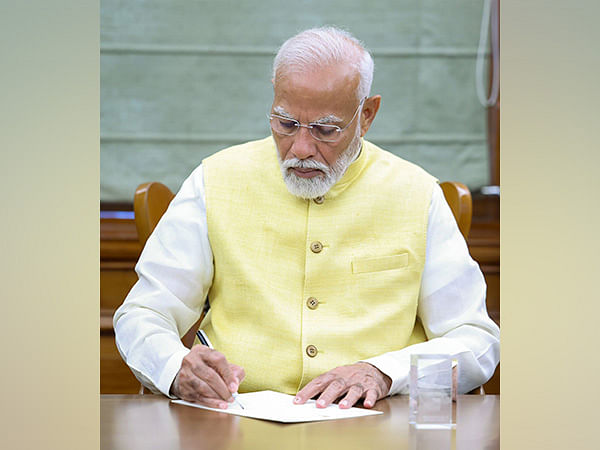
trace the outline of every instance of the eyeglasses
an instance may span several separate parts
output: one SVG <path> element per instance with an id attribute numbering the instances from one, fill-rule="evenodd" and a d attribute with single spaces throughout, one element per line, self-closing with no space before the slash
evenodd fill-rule
<path id="1" fill-rule="evenodd" d="M 310 134 L 317 140 L 325 142 L 336 142 L 341 139 L 342 134 L 353 122 L 367 97 L 364 97 L 360 102 L 350 122 L 343 128 L 336 125 L 313 122 L 307 124 L 303 124 L 294 119 L 275 114 L 268 114 L 267 117 L 269 118 L 271 127 L 274 132 L 278 134 L 289 136 L 295 135 L 301 127 L 307 128 Z"/>

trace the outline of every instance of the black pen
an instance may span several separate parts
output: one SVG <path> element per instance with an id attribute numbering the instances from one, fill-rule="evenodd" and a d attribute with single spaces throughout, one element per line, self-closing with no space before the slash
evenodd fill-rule
<path id="1" fill-rule="evenodd" d="M 203 331 L 199 329 L 196 333 L 196 335 L 200 341 L 202 345 L 203 345 L 209 348 L 213 349 L 213 348 L 208 338 Z M 237 391 L 231 395 L 233 396 L 235 402 L 243 409 L 245 409 L 245 408 L 237 398 L 239 394 L 238 395 Z"/>

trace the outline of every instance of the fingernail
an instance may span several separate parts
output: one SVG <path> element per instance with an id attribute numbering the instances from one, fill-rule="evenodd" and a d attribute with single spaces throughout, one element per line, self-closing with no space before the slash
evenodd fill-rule
<path id="1" fill-rule="evenodd" d="M 318 406 L 323 406 L 325 405 L 325 401 L 323 400 L 318 400 L 317 403 Z"/>
<path id="2" fill-rule="evenodd" d="M 232 382 L 229 386 L 230 391 L 235 392 L 237 390 L 237 386 L 236 384 Z"/>
<path id="3" fill-rule="evenodd" d="M 345 407 L 349 404 L 348 403 L 346 400 L 342 400 L 340 403 L 340 406 Z"/>
<path id="4" fill-rule="evenodd" d="M 295 397 L 293 401 L 294 403 L 298 403 L 302 400 L 298 397 Z"/>
<path id="5" fill-rule="evenodd" d="M 228 407 L 227 403 L 220 403 L 219 406 L 220 409 L 227 409 Z"/>

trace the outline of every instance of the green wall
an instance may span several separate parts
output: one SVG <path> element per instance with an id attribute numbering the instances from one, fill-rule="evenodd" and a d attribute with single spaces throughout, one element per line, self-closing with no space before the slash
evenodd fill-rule
<path id="1" fill-rule="evenodd" d="M 101 0 L 101 201 L 131 201 L 137 184 L 147 181 L 161 180 L 175 191 L 204 157 L 233 144 L 266 136 L 270 131 L 265 116 L 273 99 L 270 77 L 272 59 L 279 45 L 296 32 L 309 27 L 331 24 L 347 29 L 364 42 L 373 54 L 376 66 L 372 93 L 382 94 L 383 104 L 367 138 L 388 150 L 420 165 L 441 180 L 461 180 L 474 190 L 488 183 L 488 161 L 485 137 L 485 110 L 477 101 L 475 87 L 475 62 L 483 0 L 386 0 L 367 3 L 355 0 L 281 2 L 277 1 Z"/>

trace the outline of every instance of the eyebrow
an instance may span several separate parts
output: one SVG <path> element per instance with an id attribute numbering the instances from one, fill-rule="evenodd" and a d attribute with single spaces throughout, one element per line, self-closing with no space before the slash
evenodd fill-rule
<path id="1" fill-rule="evenodd" d="M 315 123 L 326 124 L 336 123 L 340 123 L 344 121 L 343 120 L 336 116 L 332 114 L 330 114 L 326 116 L 315 121 Z"/>
<path id="2" fill-rule="evenodd" d="M 293 116 L 289 113 L 282 107 L 280 106 L 275 106 L 273 110 L 275 113 L 281 116 L 288 118 L 293 119 Z"/>
<path id="3" fill-rule="evenodd" d="M 310 123 L 328 124 L 335 123 L 340 123 L 344 121 L 332 113 L 328 115 L 316 120 Z M 276 114 L 290 119 L 297 120 L 281 106 L 276 106 L 273 110 Z"/>

